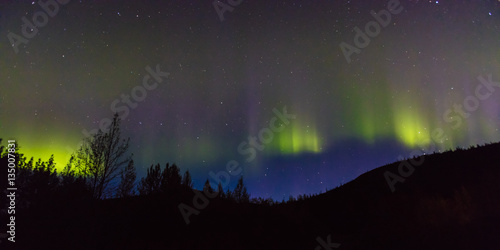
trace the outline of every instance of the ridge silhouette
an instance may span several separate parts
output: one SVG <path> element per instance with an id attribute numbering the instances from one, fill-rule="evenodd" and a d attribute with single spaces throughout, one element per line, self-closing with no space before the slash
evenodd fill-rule
<path id="1" fill-rule="evenodd" d="M 415 167 L 413 172 L 395 185 L 395 192 L 391 191 L 384 176 L 386 172 L 398 173 L 401 162 L 396 162 L 374 169 L 339 187 L 318 195 L 306 195 L 281 203 L 260 198 L 254 198 L 249 201 L 239 202 L 222 194 L 210 200 L 210 205 L 186 225 L 178 209 L 180 202 L 191 203 L 194 194 L 189 181 L 182 180 L 177 167 L 166 165 L 163 176 L 173 175 L 175 191 L 153 192 L 144 195 L 105 199 L 94 199 L 79 177 L 64 175 L 58 179 L 51 170 L 50 160 L 46 162 L 30 160 L 24 164 L 33 166 L 30 171 L 18 171 L 18 187 L 21 191 L 16 209 L 16 244 L 11 244 L 2 238 L 2 249 L 173 249 L 313 249 L 319 245 L 317 239 L 326 239 L 340 249 L 500 249 L 500 185 L 498 181 L 500 176 L 500 143 L 495 143 L 422 156 L 420 165 Z M 0 184 L 5 187 L 6 175 L 2 173 Z M 1 164 L 6 166 L 7 158 L 2 153 Z M 1 213 L 2 222 L 7 220 L 6 213 Z M 7 202 L 2 196 L 2 208 Z M 243 184 L 237 188 L 242 191 Z"/>

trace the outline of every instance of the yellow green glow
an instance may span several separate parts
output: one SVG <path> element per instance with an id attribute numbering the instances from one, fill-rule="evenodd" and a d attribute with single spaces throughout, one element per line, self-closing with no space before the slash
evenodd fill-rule
<path id="1" fill-rule="evenodd" d="M 317 133 L 316 129 L 311 126 L 304 126 L 299 124 L 294 120 L 289 126 L 281 132 L 276 133 L 275 142 L 273 141 L 272 145 L 276 149 L 283 154 L 295 154 L 304 152 L 321 153 L 321 145 L 319 137 Z"/>
<path id="2" fill-rule="evenodd" d="M 65 147 L 58 146 L 56 145 L 52 147 L 22 147 L 20 151 L 27 159 L 28 162 L 30 158 L 33 157 L 35 162 L 39 159 L 43 161 L 48 161 L 51 155 L 54 155 L 54 160 L 56 164 L 56 168 L 58 172 L 62 171 L 68 162 L 71 156 L 72 155 L 63 148 Z"/>
<path id="3" fill-rule="evenodd" d="M 420 146 L 425 146 L 431 144 L 431 137 L 430 132 L 424 121 L 424 117 L 420 117 L 417 112 L 411 112 L 404 110 L 399 110 L 395 113 L 395 117 L 394 121 L 395 125 L 395 130 L 397 138 L 406 145 L 411 147 Z"/>
<path id="4" fill-rule="evenodd" d="M 342 95 L 337 98 L 347 100 L 338 104 L 342 107 L 340 112 L 332 108 L 333 113 L 333 117 L 339 117 L 338 120 L 342 121 L 340 125 L 341 129 L 347 132 L 342 136 L 351 137 L 355 137 L 369 144 L 373 144 L 379 139 L 391 137 L 394 133 L 393 122 L 394 118 L 391 112 L 392 102 L 391 98 L 388 98 L 389 89 L 387 87 L 387 80 L 385 76 L 385 69 L 380 68 L 381 75 L 377 77 L 373 77 L 368 81 L 356 82 L 351 79 L 345 79 L 346 82 L 353 83 L 342 87 Z M 336 130 L 332 133 L 339 133 Z"/>
<path id="5" fill-rule="evenodd" d="M 373 143 L 375 139 L 377 131 L 375 131 L 375 125 L 372 112 L 365 112 L 360 119 L 361 121 L 359 124 L 359 128 L 362 135 L 365 140 L 369 143 Z"/>
<path id="6" fill-rule="evenodd" d="M 39 159 L 43 161 L 48 161 L 51 155 L 54 155 L 54 161 L 56 164 L 56 168 L 58 172 L 61 172 L 67 164 L 71 156 L 71 153 L 65 149 L 66 144 L 64 140 L 58 140 L 58 143 L 53 143 L 52 141 L 48 141 L 45 143 L 40 142 L 35 139 L 27 137 L 21 137 L 16 139 L 16 143 L 20 146 L 19 153 L 23 154 L 28 162 L 32 156 L 35 162 Z M 5 138 L 2 144 L 8 142 Z M 71 143 L 76 145 L 76 143 Z"/>
<path id="7" fill-rule="evenodd" d="M 18 136 L 12 137 L 3 137 L 2 143 L 5 147 L 7 140 L 15 140 L 17 145 L 19 148 L 19 153 L 23 154 L 28 162 L 32 156 L 35 162 L 39 159 L 43 161 L 48 161 L 51 155 L 54 155 L 54 161 L 56 165 L 57 172 L 61 172 L 67 164 L 74 150 L 76 150 L 78 144 L 81 139 L 76 136 L 69 136 L 69 131 L 64 129 L 57 125 L 52 125 L 52 128 L 59 129 L 59 132 L 49 134 L 32 129 L 29 130 L 22 127 L 14 128 L 12 134 L 18 134 Z M 45 128 L 39 129 L 45 131 Z M 73 150 L 68 150 L 69 147 Z"/>

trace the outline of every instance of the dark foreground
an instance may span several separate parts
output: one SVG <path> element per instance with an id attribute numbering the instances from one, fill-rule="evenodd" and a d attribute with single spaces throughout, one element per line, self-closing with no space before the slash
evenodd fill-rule
<path id="1" fill-rule="evenodd" d="M 317 196 L 293 203 L 276 205 L 238 204 L 226 200 L 212 199 L 209 205 L 197 215 L 192 215 L 190 225 L 186 224 L 177 207 L 183 202 L 191 206 L 194 193 L 187 189 L 174 194 L 99 201 L 77 198 L 61 200 L 55 196 L 26 209 L 18 209 L 16 219 L 16 243 L 12 244 L 3 239 L 1 249 L 326 249 L 500 249 L 500 143 L 481 147 L 431 155 L 408 162 L 412 166 L 395 163 L 373 170 L 338 188 Z M 384 175 L 388 171 L 399 177 L 394 183 L 395 192 L 391 191 Z M 6 216 L 3 210 L 2 222 Z"/>

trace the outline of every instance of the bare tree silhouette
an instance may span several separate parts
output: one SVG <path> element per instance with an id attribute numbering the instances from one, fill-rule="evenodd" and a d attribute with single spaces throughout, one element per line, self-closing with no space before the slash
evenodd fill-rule
<path id="1" fill-rule="evenodd" d="M 105 193 L 109 191 L 108 189 L 110 182 L 116 178 L 120 173 L 120 169 L 131 160 L 131 155 L 127 157 L 125 155 L 129 146 L 129 139 L 121 139 L 120 120 L 116 113 L 108 131 L 99 130 L 96 134 L 84 139 L 82 145 L 76 153 L 76 158 L 75 165 L 79 174 L 87 177 L 87 181 L 89 186 L 92 191 L 94 198 L 101 199 Z"/>

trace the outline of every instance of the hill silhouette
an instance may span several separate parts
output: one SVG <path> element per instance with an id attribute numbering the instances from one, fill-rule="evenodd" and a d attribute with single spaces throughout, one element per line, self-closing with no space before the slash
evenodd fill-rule
<path id="1" fill-rule="evenodd" d="M 500 142 L 483 146 L 428 155 L 386 165 L 363 174 L 354 180 L 328 192 L 297 201 L 272 205 L 236 202 L 222 198 L 211 198 L 209 204 L 196 215 L 191 215 L 189 225 L 182 217 L 178 207 L 181 203 L 192 204 L 194 193 L 190 188 L 180 187 L 174 192 L 100 200 L 93 199 L 89 196 L 79 197 L 61 196 L 48 198 L 38 205 L 19 209 L 16 224 L 16 243 L 7 246 L 22 249 L 231 249 L 500 249 L 500 167 Z M 387 178 L 389 172 L 405 181 L 395 182 L 392 190 Z"/>

